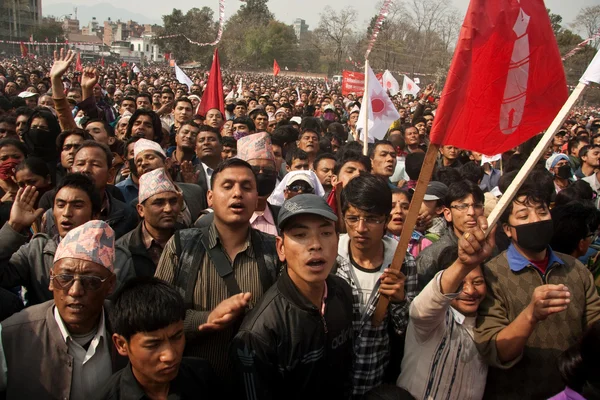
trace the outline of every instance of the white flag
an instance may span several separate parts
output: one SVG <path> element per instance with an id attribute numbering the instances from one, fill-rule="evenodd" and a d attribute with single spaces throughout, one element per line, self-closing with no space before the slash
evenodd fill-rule
<path id="1" fill-rule="evenodd" d="M 237 90 L 238 98 L 240 95 L 241 97 L 243 93 L 242 84 L 242 78 L 240 78 L 239 86 L 238 86 Z"/>
<path id="2" fill-rule="evenodd" d="M 135 74 L 139 74 L 141 72 L 138 66 L 134 63 L 132 66 L 132 70 Z"/>
<path id="3" fill-rule="evenodd" d="M 366 119 L 365 110 L 368 109 L 368 138 L 369 142 L 374 142 L 375 138 L 379 140 L 383 139 L 388 129 L 393 122 L 401 117 L 386 92 L 369 66 L 368 75 L 364 78 L 368 80 L 368 92 L 363 95 L 363 106 L 361 107 L 356 127 L 361 134 L 362 140 Z"/>
<path id="4" fill-rule="evenodd" d="M 419 93 L 420 89 L 414 81 L 413 81 L 405 75 L 404 74 L 404 78 L 402 88 L 402 96 L 404 97 L 409 94 L 415 96 Z"/>
<path id="5" fill-rule="evenodd" d="M 232 90 L 231 89 L 225 98 L 225 100 L 235 100 L 234 91 Z"/>
<path id="6" fill-rule="evenodd" d="M 580 81 L 588 86 L 590 82 L 600 83 L 600 50 L 599 50 L 590 64 L 583 75 Z"/>
<path id="7" fill-rule="evenodd" d="M 386 89 L 393 96 L 400 92 L 400 89 L 398 81 L 397 81 L 389 70 L 385 70 L 383 74 L 383 84 Z"/>
<path id="8" fill-rule="evenodd" d="M 174 69 L 175 67 L 175 71 L 176 77 L 179 82 L 188 86 L 189 90 L 193 84 L 192 80 L 191 80 L 177 64 L 175 64 Z"/>

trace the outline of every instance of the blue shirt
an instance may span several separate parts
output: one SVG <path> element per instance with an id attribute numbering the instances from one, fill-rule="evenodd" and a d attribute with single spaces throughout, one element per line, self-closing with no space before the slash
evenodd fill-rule
<path id="1" fill-rule="evenodd" d="M 483 177 L 479 186 L 484 192 L 488 192 L 492 190 L 493 188 L 498 186 L 498 184 L 501 174 L 499 170 L 497 169 L 492 168 L 490 174 L 484 173 Z"/>
<path id="2" fill-rule="evenodd" d="M 138 197 L 139 189 L 138 185 L 134 183 L 130 175 L 128 178 L 123 181 L 119 182 L 116 186 L 122 193 L 126 204 L 129 204 Z"/>
<path id="3" fill-rule="evenodd" d="M 506 254 L 510 269 L 514 272 L 518 272 L 530 265 L 533 265 L 530 260 L 526 259 L 516 248 L 512 243 L 509 246 Z M 548 245 L 547 252 L 548 250 L 548 267 L 555 263 L 559 264 L 564 265 L 564 262 L 559 258 L 556 255 Z"/>

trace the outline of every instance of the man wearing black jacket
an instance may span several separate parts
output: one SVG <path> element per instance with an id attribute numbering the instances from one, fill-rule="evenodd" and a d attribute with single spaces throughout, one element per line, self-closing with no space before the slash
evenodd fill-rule
<path id="1" fill-rule="evenodd" d="M 281 233 L 277 240 L 277 250 L 280 259 L 288 264 L 276 284 L 272 286 L 244 320 L 231 346 L 232 356 L 237 365 L 247 399 L 309 399 L 313 398 L 346 399 L 350 396 L 352 359 L 352 294 L 349 285 L 340 278 L 329 274 L 336 260 L 338 238 L 335 227 L 336 216 L 324 199 L 312 194 L 301 194 L 283 203 L 279 216 L 278 226 Z"/>

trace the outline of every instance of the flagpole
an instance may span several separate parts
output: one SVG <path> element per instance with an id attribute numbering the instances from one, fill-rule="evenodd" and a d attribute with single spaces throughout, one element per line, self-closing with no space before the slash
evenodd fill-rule
<path id="1" fill-rule="evenodd" d="M 528 175 L 543 155 L 547 150 L 555 135 L 563 124 L 572 108 L 588 86 L 580 81 L 556 116 L 552 123 L 512 182 L 500 199 L 488 217 L 488 229 L 485 234 L 488 235 L 492 228 L 498 221 L 501 215 L 506 209 L 524 182 Z"/>
<path id="2" fill-rule="evenodd" d="M 363 141 L 363 154 L 368 157 L 368 133 L 369 117 L 368 113 L 370 104 L 369 105 L 370 101 L 368 95 L 368 84 L 369 68 L 369 64 L 368 59 L 365 59 L 365 82 L 361 108 L 362 106 L 364 109 L 364 116 Z"/>

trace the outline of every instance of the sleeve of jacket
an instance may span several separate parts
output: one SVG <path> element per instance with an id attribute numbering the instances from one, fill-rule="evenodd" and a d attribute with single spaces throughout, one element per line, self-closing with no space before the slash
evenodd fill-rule
<path id="1" fill-rule="evenodd" d="M 84 111 L 85 115 L 91 119 L 97 119 L 99 118 L 103 120 L 105 119 L 105 115 L 103 111 L 96 106 L 95 96 L 91 96 L 86 99 L 80 102 L 78 106 L 80 110 Z"/>
<path id="2" fill-rule="evenodd" d="M 160 279 L 173 286 L 175 282 L 176 271 L 178 263 L 173 236 L 168 242 L 163 250 L 155 272 L 155 277 Z M 207 322 L 210 311 L 199 311 L 187 308 L 184 321 L 184 330 L 185 334 L 188 339 L 200 334 L 198 327 Z"/>
<path id="3" fill-rule="evenodd" d="M 114 294 L 118 292 L 125 282 L 132 278 L 136 277 L 132 256 L 128 249 L 121 245 L 117 244 L 115 247 L 115 255 L 114 272 L 116 276 L 117 280 L 115 288 L 112 295 L 108 298 L 111 298 Z"/>
<path id="4" fill-rule="evenodd" d="M 17 232 L 6 222 L 0 230 L 0 285 L 5 288 L 28 285 L 30 281 L 30 274 L 31 268 L 29 260 L 29 245 L 26 237 Z"/>
<path id="5" fill-rule="evenodd" d="M 391 312 L 392 320 L 395 332 L 399 335 L 401 335 L 405 332 L 408 325 L 410 307 L 413 300 L 418 294 L 418 277 L 416 263 L 414 258 L 411 254 L 407 253 L 401 271 L 405 276 L 404 291 L 405 289 L 405 301 L 400 303 L 390 303 L 389 310 Z"/>
<path id="6" fill-rule="evenodd" d="M 489 269 L 484 267 L 484 274 L 487 286 L 487 292 L 485 297 L 479 307 L 476 326 L 474 332 L 474 338 L 476 346 L 479 352 L 488 364 L 493 367 L 504 369 L 508 369 L 518 363 L 522 358 L 522 354 L 513 360 L 508 362 L 502 362 L 498 355 L 496 341 L 498 334 L 510 324 L 507 309 L 505 297 L 502 289 L 498 283 L 498 279 Z"/>
<path id="7" fill-rule="evenodd" d="M 588 327 L 600 320 L 600 297 L 597 289 L 595 285 L 594 278 L 590 271 L 584 266 L 579 264 L 579 261 L 575 261 L 578 263 L 578 269 L 580 272 L 582 282 L 584 287 L 586 300 L 585 311 L 583 325 L 584 326 Z"/>
<path id="8" fill-rule="evenodd" d="M 411 121 L 411 125 L 414 126 L 417 119 L 423 117 L 425 106 L 418 101 L 414 112 L 413 117 Z"/>
<path id="9" fill-rule="evenodd" d="M 250 331 L 241 330 L 234 338 L 230 348 L 231 356 L 234 361 L 239 382 L 244 389 L 246 400 L 265 400 L 278 399 L 280 394 L 278 388 L 281 388 L 281 375 L 278 367 L 276 363 L 277 356 L 274 350 L 277 347 L 268 343 L 255 333 Z"/>
<path id="10" fill-rule="evenodd" d="M 62 131 L 76 129 L 77 127 L 67 100 L 65 97 L 59 98 L 53 98 L 56 112 L 57 112 L 59 123 L 61 127 Z"/>

